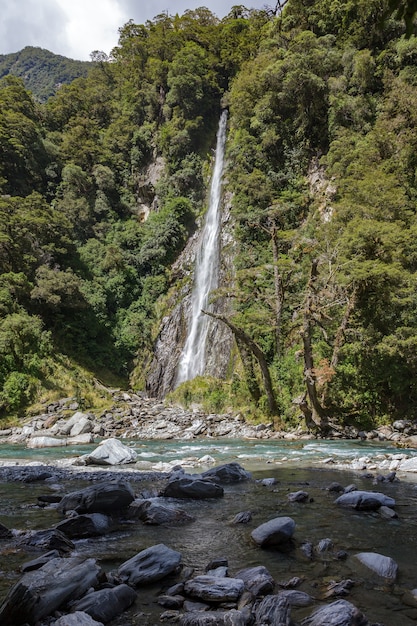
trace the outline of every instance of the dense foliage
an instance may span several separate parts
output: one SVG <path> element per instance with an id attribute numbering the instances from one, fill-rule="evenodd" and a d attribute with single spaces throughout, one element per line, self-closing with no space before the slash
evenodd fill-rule
<path id="1" fill-rule="evenodd" d="M 87 76 L 91 63 L 67 58 L 38 47 L 27 46 L 21 51 L 0 56 L 0 78 L 11 75 L 22 78 L 26 89 L 32 92 L 35 99 L 40 102 L 45 102 L 50 96 L 55 95 L 60 87 L 64 84 L 69 84 L 76 78 Z"/>
<path id="2" fill-rule="evenodd" d="M 231 402 L 277 413 L 285 420 L 299 419 L 301 409 L 309 426 L 325 431 L 328 419 L 370 425 L 382 419 L 413 414 L 417 399 L 416 235 L 417 156 L 417 39 L 410 33 L 410 23 L 391 16 L 389 0 L 311 1 L 288 0 L 282 13 L 267 8 L 257 12 L 238 5 L 221 21 L 205 8 L 174 16 L 163 14 L 142 26 L 129 22 L 120 29 L 120 40 L 110 59 L 98 54 L 89 74 L 63 86 L 44 105 L 36 104 L 19 79 L 9 76 L 0 80 L 0 220 L 0 405 L 5 413 L 18 410 L 51 385 L 59 359 L 69 359 L 75 369 L 80 362 L 103 377 L 106 370 L 127 377 L 135 361 L 140 370 L 156 336 L 156 304 L 176 279 L 170 270 L 203 211 L 208 172 L 221 101 L 230 108 L 227 185 L 232 194 L 237 247 L 235 282 L 226 288 L 233 293 L 234 315 L 225 321 L 247 343 L 226 390 L 216 385 L 216 411 Z M 264 389 L 266 368 L 271 386 Z"/>

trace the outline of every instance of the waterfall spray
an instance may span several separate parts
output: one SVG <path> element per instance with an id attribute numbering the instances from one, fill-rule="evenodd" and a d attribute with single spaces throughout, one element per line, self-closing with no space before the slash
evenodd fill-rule
<path id="1" fill-rule="evenodd" d="M 211 183 L 209 204 L 196 255 L 194 280 L 191 298 L 191 316 L 189 322 L 187 336 L 178 366 L 176 382 L 177 385 L 204 373 L 206 361 L 206 341 L 211 319 L 201 311 L 211 309 L 209 301 L 210 293 L 218 287 L 218 280 L 220 260 L 219 234 L 221 219 L 221 205 L 222 177 L 226 139 L 227 111 L 222 111 L 217 136 L 214 170 Z"/>

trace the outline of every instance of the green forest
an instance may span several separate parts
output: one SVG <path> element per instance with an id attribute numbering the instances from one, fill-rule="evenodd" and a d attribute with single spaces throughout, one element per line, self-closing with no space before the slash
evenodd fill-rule
<path id="1" fill-rule="evenodd" d="M 230 196 L 235 243 L 234 274 L 226 288 L 233 303 L 233 313 L 224 321 L 245 344 L 227 381 L 199 380 L 185 383 L 173 393 L 175 401 L 203 400 L 208 411 L 240 410 L 255 418 L 269 415 L 283 426 L 303 419 L 310 429 L 325 432 L 328 422 L 367 428 L 403 417 L 417 417 L 417 42 L 412 3 L 383 0 L 289 0 L 257 11 L 237 4 L 222 21 L 204 7 L 178 15 L 161 14 L 142 25 L 129 22 L 119 28 L 119 42 L 110 55 L 96 53 L 87 75 L 75 79 L 44 101 L 36 93 L 36 78 L 28 92 L 20 78 L 7 73 L 0 81 L 0 420 L 23 415 L 41 399 L 76 395 L 83 407 L 94 407 L 98 400 L 93 381 L 141 390 L 162 316 L 167 314 L 167 294 L 177 287 L 174 264 L 205 210 L 220 108 L 229 108 L 225 190 Z"/>

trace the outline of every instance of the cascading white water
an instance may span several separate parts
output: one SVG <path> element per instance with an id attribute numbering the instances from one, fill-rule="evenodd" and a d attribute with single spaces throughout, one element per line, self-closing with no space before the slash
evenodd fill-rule
<path id="1" fill-rule="evenodd" d="M 220 257 L 219 235 L 221 219 L 221 203 L 222 177 L 226 139 L 227 111 L 222 112 L 218 128 L 215 161 L 210 191 L 210 200 L 203 227 L 196 256 L 193 288 L 191 298 L 191 314 L 186 341 L 179 361 L 176 381 L 177 385 L 204 373 L 206 360 L 206 343 L 210 320 L 208 316 L 203 314 L 202 310 L 210 310 L 209 297 L 211 292 L 218 287 L 218 280 Z"/>

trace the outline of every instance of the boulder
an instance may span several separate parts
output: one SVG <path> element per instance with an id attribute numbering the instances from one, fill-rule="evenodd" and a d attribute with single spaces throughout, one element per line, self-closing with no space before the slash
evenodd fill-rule
<path id="1" fill-rule="evenodd" d="M 378 492 L 372 492 L 357 490 L 342 494 L 336 499 L 335 503 L 341 506 L 353 508 L 357 510 L 371 511 L 376 510 L 383 506 L 391 507 L 395 506 L 395 499 Z"/>
<path id="2" fill-rule="evenodd" d="M 53 447 L 61 447 L 67 445 L 66 439 L 61 439 L 57 437 L 45 436 L 38 436 L 30 438 L 27 442 L 27 448 L 32 449 L 46 448 Z"/>
<path id="3" fill-rule="evenodd" d="M 79 411 L 77 411 L 73 416 L 60 425 L 59 432 L 63 435 L 70 435 L 74 427 L 78 424 L 84 425 L 88 419 L 88 415 Z M 79 431 L 78 434 L 82 434 Z"/>
<path id="4" fill-rule="evenodd" d="M 71 437 L 77 437 L 84 434 L 91 433 L 93 429 L 93 424 L 91 420 L 87 415 L 81 414 L 70 430 L 69 435 Z"/>
<path id="5" fill-rule="evenodd" d="M 0 609 L 0 625 L 5 626 L 20 626 L 26 623 L 33 624 L 51 614 L 69 601 L 81 597 L 89 588 L 98 584 L 98 577 L 101 570 L 94 559 L 82 560 L 78 557 L 52 559 L 41 568 L 24 574 L 8 594 Z"/>
<path id="6" fill-rule="evenodd" d="M 369 623 L 365 616 L 352 604 L 345 600 L 338 600 L 330 604 L 322 607 L 313 612 L 312 615 L 301 621 L 302 626 L 369 626 Z"/>
<path id="7" fill-rule="evenodd" d="M 243 580 L 236 578 L 230 578 L 226 577 L 220 578 L 216 576 L 205 575 L 201 575 L 187 581 L 184 586 L 184 590 L 187 595 L 200 600 L 211 602 L 233 602 L 237 600 L 244 591 L 244 584 Z"/>
<path id="8" fill-rule="evenodd" d="M 136 462 L 137 458 L 137 453 L 131 448 L 122 443 L 117 438 L 112 438 L 102 441 L 97 448 L 90 453 L 79 458 L 79 462 L 82 461 L 87 465 L 116 465 L 132 463 Z"/>
<path id="9" fill-rule="evenodd" d="M 56 525 L 56 529 L 62 532 L 69 538 L 85 538 L 99 536 L 103 535 L 111 529 L 111 519 L 107 516 L 100 513 L 93 513 L 91 514 L 83 514 L 68 518 Z"/>
<path id="10" fill-rule="evenodd" d="M 57 550 L 62 555 L 70 552 L 74 549 L 74 545 L 66 535 L 57 529 L 45 529 L 47 530 L 33 531 L 26 533 L 18 538 L 18 545 L 26 547 L 32 550 L 46 551 Z"/>
<path id="11" fill-rule="evenodd" d="M 248 612 L 233 609 L 229 611 L 192 611 L 182 615 L 179 622 L 180 626 L 246 626 L 251 623 L 251 617 L 249 612 Z"/>
<path id="12" fill-rule="evenodd" d="M 51 626 L 104 626 L 102 622 L 98 622 L 89 615 L 83 612 L 78 611 L 71 614 L 65 615 L 56 620 L 57 621 L 52 622 Z"/>
<path id="13" fill-rule="evenodd" d="M 308 594 L 302 591 L 296 590 L 292 590 L 283 590 L 278 593 L 279 597 L 285 597 L 291 607 L 293 606 L 298 607 L 305 607 L 311 605 L 314 601 L 312 597 Z"/>
<path id="14" fill-rule="evenodd" d="M 169 548 L 163 544 L 157 544 L 142 551 L 121 565 L 118 570 L 118 575 L 121 581 L 133 586 L 151 583 L 161 579 L 177 570 L 181 562 L 181 554 Z"/>
<path id="15" fill-rule="evenodd" d="M 93 485 L 81 490 L 70 493 L 64 496 L 58 506 L 58 511 L 65 513 L 70 510 L 74 510 L 80 514 L 85 513 L 114 513 L 129 506 L 135 497 L 134 493 L 129 484 L 122 481 Z"/>
<path id="16" fill-rule="evenodd" d="M 24 563 L 21 567 L 21 571 L 24 573 L 39 569 L 52 559 L 61 557 L 58 550 L 52 550 L 35 559 Z"/>
<path id="17" fill-rule="evenodd" d="M 126 584 L 122 584 L 112 588 L 107 588 L 91 592 L 86 595 L 73 606 L 73 610 L 77 611 L 81 611 L 86 613 L 96 620 L 106 623 L 119 615 L 133 604 L 137 596 L 136 592 Z"/>
<path id="18" fill-rule="evenodd" d="M 218 498 L 224 496 L 224 489 L 219 485 L 210 481 L 199 478 L 195 478 L 188 476 L 171 479 L 163 491 L 161 495 L 168 497 L 178 498 L 182 499 L 187 498 L 201 499 Z"/>
<path id="19" fill-rule="evenodd" d="M 307 502 L 309 498 L 309 494 L 302 490 L 298 490 L 300 491 L 293 492 L 288 494 L 288 500 L 291 502 L 297 502 L 302 503 Z"/>
<path id="20" fill-rule="evenodd" d="M 165 506 L 151 499 L 145 500 L 135 500 L 129 507 L 128 514 L 129 518 L 140 519 L 143 523 L 153 525 L 170 524 L 172 525 L 190 523 L 195 519 L 184 511 L 180 509 L 177 509 Z"/>
<path id="21" fill-rule="evenodd" d="M 232 521 L 233 524 L 240 524 L 240 523 L 244 524 L 249 523 L 252 519 L 252 512 L 250 511 L 243 511 L 237 514 L 236 514 Z"/>
<path id="22" fill-rule="evenodd" d="M 254 542 L 261 547 L 274 546 L 279 546 L 287 543 L 293 536 L 295 528 L 295 523 L 293 519 L 289 517 L 277 517 L 259 526 L 252 531 L 251 536 Z"/>
<path id="23" fill-rule="evenodd" d="M 255 566 L 257 567 L 252 567 L 241 570 L 235 574 L 235 578 L 243 580 L 246 589 L 251 592 L 255 596 L 270 594 L 273 590 L 275 585 L 275 581 L 265 566 Z"/>
<path id="24" fill-rule="evenodd" d="M 405 460 L 401 460 L 398 470 L 406 472 L 417 472 L 417 456 L 415 456 Z M 417 446 L 417 441 L 416 444 Z"/>
<path id="25" fill-rule="evenodd" d="M 380 576 L 391 580 L 395 580 L 398 572 L 398 565 L 393 559 L 377 553 L 369 552 L 365 552 L 354 555 L 365 566 Z"/>
<path id="26" fill-rule="evenodd" d="M 0 539 L 6 539 L 12 537 L 12 533 L 7 527 L 0 523 Z"/>
<path id="27" fill-rule="evenodd" d="M 267 595 L 258 606 L 256 610 L 256 624 L 262 625 L 285 626 L 290 626 L 291 621 L 290 618 L 290 606 L 287 600 L 284 596 L 276 595 Z"/>
<path id="28" fill-rule="evenodd" d="M 201 474 L 202 478 L 208 478 L 216 481 L 216 482 L 229 484 L 244 481 L 251 479 L 251 474 L 244 469 L 239 463 L 235 462 L 225 464 L 209 469 Z"/>

